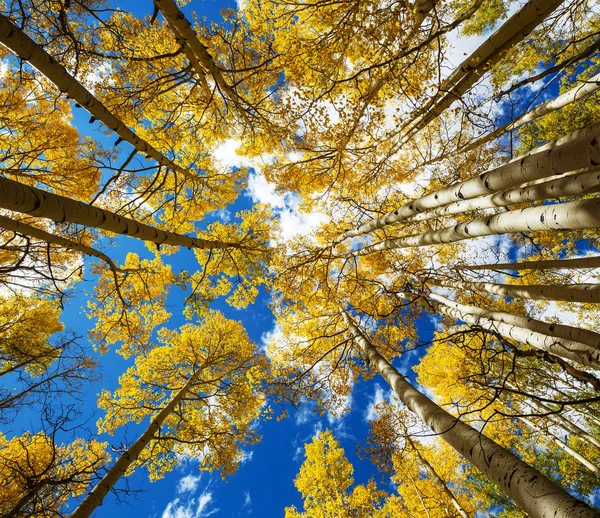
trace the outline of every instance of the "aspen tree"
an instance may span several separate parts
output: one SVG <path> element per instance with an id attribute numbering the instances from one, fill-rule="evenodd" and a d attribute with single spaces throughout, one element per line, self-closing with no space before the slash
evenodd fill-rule
<path id="1" fill-rule="evenodd" d="M 491 480 L 497 484 L 525 511 L 533 517 L 548 517 L 560 514 L 564 516 L 598 516 L 599 514 L 580 501 L 572 497 L 538 472 L 489 439 L 484 435 L 449 414 L 410 385 L 373 347 L 344 310 L 341 311 L 358 349 L 369 358 L 371 364 L 384 378 L 403 403 L 414 412 L 444 440 L 450 444 L 485 474 Z"/>
<path id="2" fill-rule="evenodd" d="M 250 342 L 241 324 L 227 319 L 217 312 L 207 315 L 201 326 L 185 325 L 179 332 L 163 329 L 159 336 L 163 346 L 153 348 L 146 356 L 138 356 L 134 365 L 120 379 L 120 387 L 112 394 L 105 390 L 100 394 L 99 406 L 106 410 L 106 416 L 99 421 L 99 428 L 110 433 L 132 420 L 140 421 L 147 416 L 151 417 L 150 425 L 117 461 L 79 505 L 71 516 L 80 518 L 90 515 L 121 477 L 141 464 L 146 465 L 152 479 L 158 479 L 177 465 L 177 454 L 201 455 L 200 468 L 207 470 L 221 469 L 224 474 L 233 474 L 239 463 L 241 446 L 258 440 L 251 423 L 261 414 L 264 399 L 257 388 L 264 365 L 256 345 Z"/>

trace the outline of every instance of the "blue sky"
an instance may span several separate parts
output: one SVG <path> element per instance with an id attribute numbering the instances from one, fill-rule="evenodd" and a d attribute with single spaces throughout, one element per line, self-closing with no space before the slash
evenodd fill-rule
<path id="1" fill-rule="evenodd" d="M 355 468 L 355 483 L 365 483 L 372 477 L 382 480 L 369 462 L 359 459 L 356 454 L 356 443 L 365 437 L 368 431 L 367 415 L 375 397 L 387 392 L 378 381 L 357 382 L 353 395 L 352 412 L 339 419 L 315 416 L 309 404 L 280 422 L 273 420 L 256 424 L 263 441 L 247 450 L 245 460 L 237 473 L 224 481 L 218 473 L 200 472 L 194 459 L 185 459 L 179 467 L 159 481 L 151 483 L 144 470 L 138 470 L 127 481 L 129 488 L 141 491 L 120 501 L 111 493 L 94 515 L 100 518 L 119 516 L 169 518 L 196 518 L 204 516 L 282 516 L 285 506 L 293 505 L 302 510 L 302 499 L 292 483 L 303 460 L 304 446 L 319 430 L 332 429 Z M 255 303 L 245 310 L 235 310 L 218 300 L 214 306 L 230 318 L 243 321 L 251 338 L 258 343 L 263 343 L 266 335 L 274 329 L 274 318 L 267 306 L 269 296 L 262 290 Z M 96 406 L 96 395 L 104 388 L 111 390 L 117 387 L 119 376 L 131 363 L 112 351 L 99 358 L 102 379 L 89 387 L 84 412 L 92 424 L 101 415 Z M 75 296 L 67 302 L 63 315 L 64 324 L 83 336 L 83 343 L 93 323 L 83 316 L 89 294 L 93 292 L 94 279 L 87 266 L 84 280 L 76 286 Z M 152 255 L 142 242 L 120 237 L 107 244 L 105 251 L 119 263 L 131 251 L 150 259 Z M 75 124 L 82 134 L 91 136 L 109 146 L 115 138 L 106 139 L 99 123 L 89 124 L 89 115 L 83 110 L 74 110 Z M 192 10 L 210 20 L 219 17 L 219 9 L 228 6 L 235 7 L 235 2 L 193 1 L 186 9 L 188 15 Z M 182 316 L 184 296 L 180 290 L 173 288 L 167 302 L 172 316 L 167 326 L 175 329 L 185 322 Z M 99 436 L 116 447 L 144 432 L 147 421 L 118 431 L 114 437 Z M 192 251 L 182 250 L 169 259 L 174 271 L 191 270 L 197 263 Z M 125 1 L 120 3 L 121 8 L 139 16 L 152 13 L 152 2 Z M 251 193 L 244 193 L 228 211 L 233 214 L 252 205 Z M 266 189 L 264 185 L 257 184 L 254 189 Z M 418 355 L 413 355 L 411 364 L 415 363 Z M 126 487 L 122 482 L 117 488 Z M 121 144 L 121 150 L 128 146 Z"/>
<path id="2" fill-rule="evenodd" d="M 379 482 L 381 478 L 370 463 L 359 459 L 355 453 L 357 441 L 363 440 L 367 433 L 369 410 L 374 401 L 389 391 L 376 377 L 368 382 L 356 382 L 352 396 L 352 411 L 339 419 L 314 416 L 311 405 L 307 405 L 280 422 L 273 420 L 256 424 L 263 441 L 247 449 L 246 459 L 236 474 L 223 482 L 219 473 L 201 473 L 193 459 L 187 459 L 175 470 L 159 481 L 150 483 L 144 470 L 139 470 L 128 480 L 129 488 L 141 490 L 120 504 L 112 493 L 94 515 L 100 518 L 119 516 L 169 518 L 198 518 L 204 516 L 282 516 L 284 507 L 292 505 L 302 509 L 301 497 L 292 483 L 303 459 L 304 447 L 320 429 L 331 428 L 354 466 L 356 483 L 363 483 L 373 476 Z M 230 308 L 220 301 L 214 305 L 230 318 L 242 321 L 254 341 L 261 344 L 274 326 L 274 318 L 267 306 L 268 296 L 262 291 L 256 302 L 243 311 Z M 101 415 L 96 409 L 96 397 L 102 388 L 116 389 L 118 376 L 131 364 L 112 351 L 100 357 L 102 379 L 88 388 L 84 411 L 92 424 Z M 86 262 L 85 280 L 77 285 L 75 296 L 67 302 L 62 318 L 67 326 L 83 336 L 83 344 L 93 323 L 83 316 L 89 293 L 93 291 L 93 280 Z M 153 255 L 140 241 L 119 237 L 106 246 L 106 252 L 120 263 L 129 251 L 149 258 Z M 219 10 L 225 7 L 236 7 L 235 2 L 222 2 L 214 0 L 194 0 L 184 10 L 189 14 L 192 10 L 210 20 L 219 18 Z M 107 145 L 115 141 L 114 135 L 107 140 L 99 130 L 99 123 L 88 124 L 89 115 L 82 110 L 75 110 L 75 122 L 82 134 L 89 134 Z M 167 326 L 175 329 L 184 323 L 182 315 L 184 296 L 182 292 L 174 288 L 168 298 L 169 309 L 173 316 Z M 169 259 L 174 271 L 189 270 L 197 263 L 192 251 L 182 250 Z M 132 440 L 144 431 L 147 421 L 138 425 L 133 424 L 113 437 L 100 436 L 116 446 L 127 439 Z M 139 16 L 152 13 L 152 2 L 129 0 L 120 2 L 120 7 Z M 410 370 L 424 351 L 420 350 L 404 358 L 400 370 L 414 381 L 414 375 Z M 228 209 L 231 214 L 250 207 L 253 201 L 250 193 L 246 192 Z M 434 325 L 426 319 L 418 323 L 420 338 L 424 341 L 431 337 Z M 456 55 L 461 56 L 464 49 L 473 49 L 473 42 L 464 42 L 457 46 Z M 30 427 L 35 416 L 25 415 L 16 426 Z M 252 193 L 268 187 L 255 181 Z M 262 192 L 266 197 L 273 194 Z"/>

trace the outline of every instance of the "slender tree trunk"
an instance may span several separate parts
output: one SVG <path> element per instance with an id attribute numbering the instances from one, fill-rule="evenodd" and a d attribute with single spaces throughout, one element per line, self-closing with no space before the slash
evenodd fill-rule
<path id="1" fill-rule="evenodd" d="M 348 238 L 362 235 L 383 227 L 407 220 L 417 214 L 463 200 L 484 196 L 521 185 L 525 183 L 581 169 L 586 169 L 600 165 L 600 123 L 573 133 L 536 149 L 526 155 L 518 157 L 498 167 L 476 176 L 430 193 L 414 200 L 384 215 L 366 222 L 355 229 L 340 234 L 331 244 L 336 244 Z"/>
<path id="2" fill-rule="evenodd" d="M 528 317 L 524 317 L 505 312 L 497 311 L 492 311 L 469 305 L 461 304 L 435 293 L 429 293 L 428 298 L 461 312 L 470 314 L 490 320 L 515 326 L 550 337 L 564 340 L 565 346 L 570 343 L 576 344 L 577 347 L 584 345 L 588 346 L 587 350 L 596 354 L 600 354 L 600 334 L 588 330 L 565 325 L 548 323 Z M 405 299 L 408 295 L 401 294 Z"/>
<path id="3" fill-rule="evenodd" d="M 431 518 L 428 507 L 426 505 L 421 492 L 418 487 L 414 478 L 409 472 L 408 475 L 410 479 L 416 494 L 418 498 L 422 508 L 427 518 Z"/>
<path id="4" fill-rule="evenodd" d="M 599 517 L 600 513 L 593 510 L 584 503 L 576 499 L 528 465 L 478 431 L 451 415 L 418 391 L 386 360 L 377 351 L 361 332 L 346 312 L 342 309 L 342 315 L 359 351 L 370 360 L 370 365 L 379 372 L 404 404 L 422 419 L 439 436 L 447 442 L 495 483 L 526 512 L 534 518 L 579 517 Z"/>
<path id="5" fill-rule="evenodd" d="M 129 143 L 138 151 L 155 160 L 160 164 L 193 180 L 198 180 L 202 178 L 178 165 L 158 151 L 150 144 L 138 136 L 126 126 L 113 114 L 61 65 L 6 17 L 0 14 L 0 42 L 22 59 L 28 61 L 58 87 L 61 92 L 65 93 L 88 111 L 94 118 L 99 120 L 116 133 L 123 140 Z"/>
<path id="6" fill-rule="evenodd" d="M 39 217 L 50 219 L 57 222 L 75 223 L 108 231 L 117 234 L 126 235 L 154 243 L 158 245 L 168 245 L 207 249 L 237 247 L 236 243 L 230 243 L 201 239 L 161 230 L 100 208 L 59 195 L 54 194 L 4 178 L 0 178 L 0 207 L 6 209 Z"/>
<path id="7" fill-rule="evenodd" d="M 517 271 L 526 270 L 570 269 L 600 268 L 600 256 L 587 257 L 571 259 L 543 260 L 524 261 L 517 263 L 504 263 L 477 265 L 458 266 L 456 269 L 473 271 L 480 270 L 513 270 Z"/>
<path id="8" fill-rule="evenodd" d="M 145 431 L 133 444 L 117 461 L 84 499 L 71 515 L 71 518 L 88 518 L 96 508 L 101 505 L 104 498 L 127 470 L 132 463 L 136 461 L 140 454 L 156 435 L 165 419 L 170 415 L 181 400 L 189 391 L 201 373 L 201 369 L 198 369 L 189 379 L 179 391 L 161 411 L 156 416 Z"/>
<path id="9" fill-rule="evenodd" d="M 437 312 L 448 316 L 455 320 L 461 320 L 471 326 L 476 326 L 496 332 L 505 337 L 555 355 L 593 368 L 600 369 L 600 348 L 592 348 L 585 344 L 570 340 L 547 335 L 506 322 L 492 318 L 491 312 L 478 308 L 457 303 L 435 294 L 430 294 L 431 302 Z M 427 308 L 427 303 L 424 297 L 420 297 L 419 301 L 423 307 Z M 403 298 L 408 298 L 408 295 L 400 293 Z"/>
<path id="10" fill-rule="evenodd" d="M 127 305 L 122 295 L 116 273 L 120 270 L 109 256 L 93 248 L 60 236 L 45 231 L 22 222 L 19 222 L 5 216 L 0 215 L 0 227 L 7 229 L 20 234 L 38 239 L 50 244 L 54 244 L 67 249 L 77 251 L 86 255 L 98 258 L 105 262 L 112 272 L 116 291 L 121 301 Z"/>
<path id="11" fill-rule="evenodd" d="M 579 302 L 596 303 L 600 302 L 600 284 L 551 285 L 512 285 L 481 282 L 453 281 L 436 279 L 426 279 L 427 284 L 462 289 L 466 289 L 485 294 L 493 294 L 505 297 L 518 298 L 523 298 L 535 300 L 549 300 L 573 302 Z"/>
<path id="12" fill-rule="evenodd" d="M 529 427 L 535 431 L 546 435 L 560 448 L 573 458 L 597 475 L 600 474 L 600 470 L 593 464 L 563 441 L 550 432 L 548 431 L 543 431 L 540 427 L 530 420 L 524 417 L 518 418 L 525 423 Z"/>
<path id="13" fill-rule="evenodd" d="M 567 67 L 585 59 L 594 54 L 598 50 L 600 49 L 600 39 L 596 39 L 592 44 L 587 47 L 580 53 L 565 60 L 560 62 L 554 66 L 546 69 L 539 73 L 517 82 L 506 89 L 498 93 L 498 98 L 504 97 L 519 88 L 527 84 L 530 84 L 538 81 L 549 75 L 564 69 Z"/>
<path id="14" fill-rule="evenodd" d="M 118 268 L 110 257 L 103 253 L 93 248 L 66 238 L 48 232 L 23 222 L 17 221 L 0 214 L 0 227 L 22 235 L 27 236 L 52 244 L 59 246 L 63 248 L 76 251 L 86 255 L 98 258 L 105 262 L 113 272 L 118 271 Z"/>
<path id="15" fill-rule="evenodd" d="M 435 244 L 450 243 L 480 237 L 510 233 L 555 230 L 570 230 L 600 228 L 600 198 L 594 198 L 585 200 L 526 208 L 470 220 L 450 227 L 415 235 L 381 241 L 354 251 L 346 253 L 342 257 L 356 257 L 383 250 L 413 247 L 427 246 Z"/>
<path id="16" fill-rule="evenodd" d="M 533 109 L 511 122 L 508 122 L 493 131 L 454 151 L 449 156 L 459 153 L 467 152 L 495 139 L 507 132 L 514 130 L 526 124 L 579 100 L 583 100 L 587 98 L 597 91 L 600 87 L 600 74 L 599 74 L 580 84 L 563 94 L 551 100 L 537 106 Z"/>
<path id="17" fill-rule="evenodd" d="M 197 71 L 204 69 L 208 71 L 223 94 L 233 102 L 240 112 L 246 113 L 245 102 L 226 81 L 207 49 L 200 41 L 196 33 L 187 19 L 173 0 L 154 0 L 155 4 L 163 15 L 168 24 L 175 36 L 182 39 L 187 47 L 191 50 L 191 55 L 186 52 L 186 54 L 194 66 Z"/>
<path id="18" fill-rule="evenodd" d="M 547 418 L 554 422 L 555 426 L 567 428 L 566 429 L 571 433 L 575 434 L 583 441 L 600 448 L 600 441 L 586 431 L 575 423 L 565 417 L 537 399 L 533 399 L 528 402 L 529 406 L 535 405 L 540 413 L 547 413 Z M 506 384 L 511 390 L 518 390 L 516 386 L 507 381 Z"/>
<path id="19" fill-rule="evenodd" d="M 504 207 L 519 203 L 550 199 L 596 192 L 600 191 L 600 170 L 596 168 L 593 170 L 545 182 L 503 191 L 489 195 L 462 201 L 454 202 L 445 206 L 413 216 L 408 220 L 412 222 L 423 221 L 484 209 Z"/>
<path id="20" fill-rule="evenodd" d="M 444 492 L 458 512 L 463 518 L 469 518 L 468 514 L 460 504 L 455 496 L 452 492 L 448 487 L 446 483 L 437 472 L 433 466 L 425 459 L 416 446 L 410 437 L 407 436 L 406 438 L 421 461 L 442 487 Z"/>
<path id="21" fill-rule="evenodd" d="M 464 93 L 480 80 L 482 75 L 501 59 L 506 51 L 522 40 L 540 24 L 561 4 L 563 0 L 532 0 L 511 17 L 456 68 L 454 72 L 440 84 L 439 90 L 442 94 L 441 100 L 435 97 L 412 115 L 411 120 L 403 125 L 403 129 L 411 125 L 399 144 L 401 146 L 416 133 L 422 129 L 441 114 L 456 101 L 460 99 Z"/>

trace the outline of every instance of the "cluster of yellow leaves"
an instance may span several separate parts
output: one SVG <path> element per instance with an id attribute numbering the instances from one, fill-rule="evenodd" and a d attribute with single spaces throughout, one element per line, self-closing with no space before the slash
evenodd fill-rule
<path id="1" fill-rule="evenodd" d="M 137 254 L 129 253 L 126 258 L 123 267 L 119 269 L 118 279 L 122 300 L 115 286 L 115 280 L 112 272 L 105 264 L 98 264 L 95 269 L 101 273 L 95 288 L 96 296 L 88 302 L 87 316 L 96 319 L 96 324 L 89 334 L 103 353 L 108 347 L 117 343 L 122 343 L 119 352 L 126 358 L 137 352 L 148 351 L 151 336 L 154 329 L 168 320 L 171 315 L 165 308 L 168 290 L 174 279 L 170 266 L 163 263 L 159 254 L 152 260 L 141 260 Z"/>
<path id="2" fill-rule="evenodd" d="M 375 483 L 371 481 L 367 485 L 361 484 L 351 488 L 354 482 L 353 475 L 354 469 L 346 457 L 342 448 L 331 432 L 327 430 L 314 437 L 312 442 L 305 445 L 305 460 L 295 481 L 295 485 L 302 495 L 304 502 L 304 512 L 300 512 L 294 507 L 285 508 L 285 518 L 342 518 L 374 516 L 377 508 L 386 495 L 385 491 L 378 490 Z"/>
<path id="3" fill-rule="evenodd" d="M 136 465 L 145 464 L 152 480 L 160 478 L 178 464 L 180 455 L 191 456 L 200 459 L 200 469 L 211 470 L 220 469 L 223 476 L 234 473 L 242 457 L 241 446 L 258 441 L 253 422 L 261 415 L 265 400 L 260 388 L 266 364 L 258 346 L 250 341 L 244 328 L 240 323 L 225 318 L 221 313 L 212 312 L 205 315 L 200 326 L 185 325 L 178 332 L 162 328 L 158 334 L 160 344 L 145 355 L 137 357 L 134 365 L 119 378 L 120 387 L 112 393 L 103 389 L 97 405 L 107 413 L 97 424 L 101 432 L 113 433 L 118 427 L 156 415 L 184 386 L 193 377 L 194 382 L 172 413 L 165 419 L 162 429 L 141 454 Z"/>
<path id="4" fill-rule="evenodd" d="M 62 331 L 64 327 L 59 321 L 60 309 L 56 302 L 32 295 L 13 294 L 12 296 L 0 296 L 0 375 L 16 370 L 24 369 L 31 375 L 41 375 L 57 357 L 57 353 L 55 349 L 48 341 L 51 335 Z"/>
<path id="5" fill-rule="evenodd" d="M 76 497 L 84 493 L 98 472 L 110 459 L 106 451 L 107 443 L 77 439 L 70 444 L 56 445 L 52 437 L 40 432 L 33 435 L 29 433 L 8 439 L 0 432 L 0 513 L 7 516 L 12 511 L 19 516 L 53 517 L 62 515 L 60 511 L 64 506 L 70 497 Z"/>

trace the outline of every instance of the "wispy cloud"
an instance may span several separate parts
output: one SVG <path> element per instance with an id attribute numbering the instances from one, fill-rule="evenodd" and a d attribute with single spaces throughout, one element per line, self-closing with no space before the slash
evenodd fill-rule
<path id="1" fill-rule="evenodd" d="M 160 518 L 204 518 L 212 515 L 218 512 L 219 508 L 215 507 L 212 494 L 210 490 L 210 483 L 198 494 L 196 494 L 199 486 L 201 477 L 189 474 L 182 477 L 177 484 L 177 490 L 178 496 L 168 503 Z"/>

